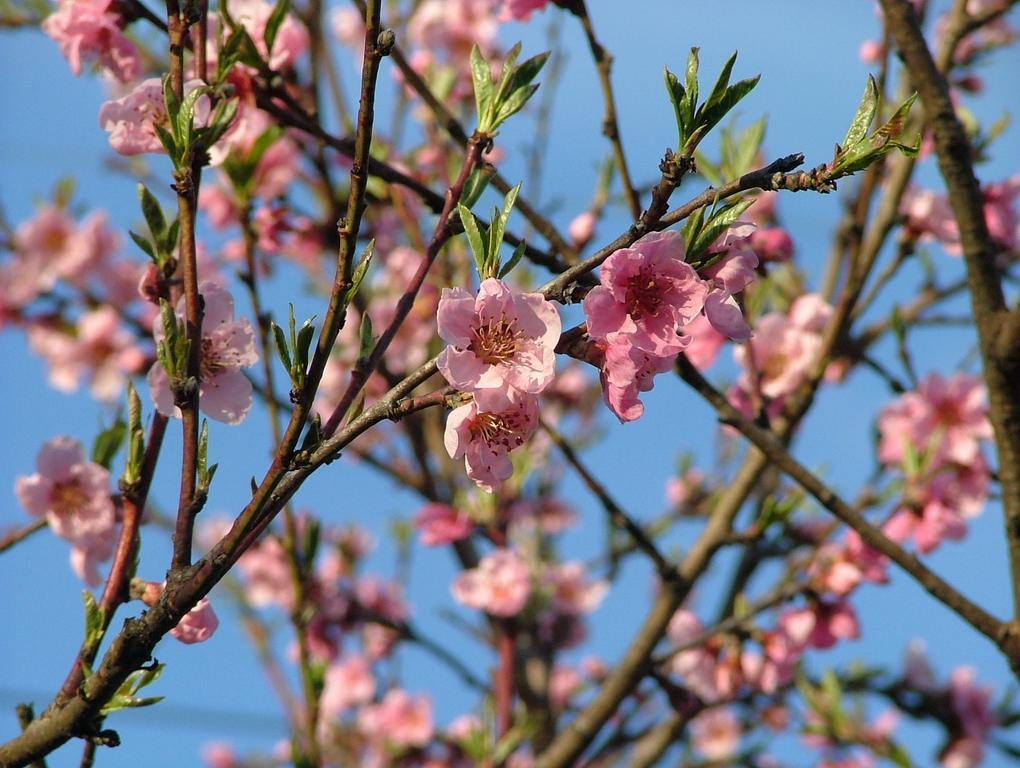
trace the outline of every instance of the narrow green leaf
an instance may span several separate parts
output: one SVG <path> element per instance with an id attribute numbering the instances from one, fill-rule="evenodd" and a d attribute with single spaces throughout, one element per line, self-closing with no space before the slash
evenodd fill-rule
<path id="1" fill-rule="evenodd" d="M 865 137 L 874 117 L 878 102 L 878 93 L 877 84 L 874 77 L 869 74 L 864 91 L 855 114 L 842 143 L 844 149 L 851 147 Z"/>
<path id="2" fill-rule="evenodd" d="M 118 417 L 111 426 L 98 434 L 93 443 L 91 458 L 93 462 L 100 465 L 109 470 L 113 460 L 122 445 L 127 433 L 127 424 Z"/>
<path id="3" fill-rule="evenodd" d="M 159 261 L 151 243 L 147 240 L 133 231 L 129 230 L 129 235 L 135 243 L 153 262 L 158 263 Z"/>
<path id="4" fill-rule="evenodd" d="M 272 12 L 267 20 L 264 35 L 264 40 L 268 57 L 272 55 L 273 46 L 281 25 L 285 19 L 290 7 L 289 0 L 277 0 Z"/>
<path id="5" fill-rule="evenodd" d="M 361 323 L 359 335 L 359 359 L 367 359 L 371 352 L 374 345 L 374 340 L 372 323 L 371 318 L 368 313 L 364 313 L 361 317 Z"/>
<path id="6" fill-rule="evenodd" d="M 281 361 L 288 372 L 291 372 L 292 362 L 287 343 L 283 329 L 274 322 L 271 322 L 271 328 L 276 344 L 277 351 Z"/>
<path id="7" fill-rule="evenodd" d="M 685 123 L 690 130 L 694 125 L 695 111 L 698 101 L 699 93 L 697 77 L 699 66 L 699 47 L 691 47 L 687 62 L 685 75 L 686 87 L 686 97 L 684 106 L 685 112 Z"/>
<path id="8" fill-rule="evenodd" d="M 476 267 L 480 274 L 483 272 L 485 260 L 487 256 L 485 243 L 477 223 L 473 214 L 466 206 L 458 204 L 457 210 L 464 227 L 465 233 L 472 251 Z"/>
<path id="9" fill-rule="evenodd" d="M 373 238 L 367 245 L 360 261 L 352 274 L 352 284 L 345 294 L 344 299 L 347 304 L 351 302 L 357 294 L 366 275 L 374 253 L 375 241 Z"/>
<path id="10" fill-rule="evenodd" d="M 685 90 L 678 77 L 664 66 L 664 82 L 670 102 L 673 106 L 678 132 L 677 150 L 686 142 L 687 132 L 686 114 L 684 110 L 685 96 Z"/>
<path id="11" fill-rule="evenodd" d="M 159 238 L 164 234 L 166 227 L 166 221 L 159 202 L 143 183 L 139 183 L 137 188 L 142 212 L 153 238 L 158 242 Z"/>
<path id="12" fill-rule="evenodd" d="M 508 119 L 522 109 L 538 89 L 539 85 L 530 85 L 514 92 L 502 102 L 494 120 L 494 124 L 497 128 Z"/>
<path id="13" fill-rule="evenodd" d="M 486 120 L 490 116 L 494 87 L 488 62 L 483 58 L 477 45 L 473 45 L 470 55 L 470 63 L 477 113 L 478 126 L 480 131 L 487 131 Z"/>
<path id="14" fill-rule="evenodd" d="M 302 380 L 305 372 L 308 366 L 310 346 L 314 336 L 315 330 L 314 322 L 315 315 L 304 321 L 297 334 L 296 343 L 296 350 L 297 362 L 300 367 L 300 371 Z"/>
<path id="15" fill-rule="evenodd" d="M 501 279 L 508 275 L 519 262 L 523 256 L 526 250 L 526 245 L 525 241 L 521 241 L 515 249 L 509 261 L 500 268 L 498 276 Z"/>
<path id="16" fill-rule="evenodd" d="M 725 63 L 704 105 L 699 109 L 699 113 L 711 109 L 723 99 L 728 87 L 730 78 L 737 56 L 736 50 Z"/>
<path id="17" fill-rule="evenodd" d="M 726 114 L 756 86 L 760 79 L 760 75 L 742 80 L 729 87 L 719 99 L 709 107 L 705 108 L 699 119 L 699 127 L 707 133 L 724 118 Z"/>

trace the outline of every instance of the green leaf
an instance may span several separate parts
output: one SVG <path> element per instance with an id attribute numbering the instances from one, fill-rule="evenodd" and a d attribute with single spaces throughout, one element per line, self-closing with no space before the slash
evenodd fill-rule
<path id="1" fill-rule="evenodd" d="M 722 101 L 728 88 L 730 76 L 737 57 L 736 50 L 725 63 L 710 93 L 709 97 L 701 109 L 699 109 L 699 113 L 709 110 Z"/>
<path id="2" fill-rule="evenodd" d="M 167 228 L 162 245 L 163 251 L 168 254 L 173 252 L 176 249 L 180 226 L 179 218 L 175 218 Z"/>
<path id="3" fill-rule="evenodd" d="M 685 72 L 686 94 L 683 106 L 685 115 L 685 124 L 690 132 L 693 128 L 695 123 L 695 112 L 698 101 L 699 93 L 697 78 L 699 66 L 699 47 L 691 47 L 689 54 Z"/>
<path id="4" fill-rule="evenodd" d="M 151 243 L 146 239 L 134 232 L 128 229 L 129 235 L 136 245 L 155 263 L 159 263 L 156 253 Z"/>
<path id="5" fill-rule="evenodd" d="M 526 250 L 526 243 L 522 240 L 515 249 L 510 260 L 500 268 L 498 276 L 501 279 L 508 275 L 519 262 L 523 256 Z"/>
<path id="6" fill-rule="evenodd" d="M 179 154 L 177 140 L 159 124 L 153 123 L 152 127 L 155 131 L 163 146 L 175 167 L 179 164 Z"/>
<path id="7" fill-rule="evenodd" d="M 302 325 L 297 334 L 295 345 L 295 349 L 300 372 L 300 376 L 303 382 L 305 372 L 308 366 L 310 345 L 313 339 L 315 331 L 315 327 L 313 323 L 315 315 L 305 320 Z"/>
<path id="8" fill-rule="evenodd" d="M 486 120 L 490 114 L 493 96 L 494 85 L 492 81 L 490 68 L 488 62 L 483 58 L 477 45 L 473 45 L 470 55 L 470 63 L 477 113 L 478 126 L 480 131 L 487 131 Z"/>
<path id="9" fill-rule="evenodd" d="M 495 169 L 491 164 L 486 164 L 478 168 L 474 169 L 465 185 L 459 202 L 470 209 L 475 205 L 487 187 L 495 173 Z"/>
<path id="10" fill-rule="evenodd" d="M 208 126 L 200 130 L 199 135 L 201 139 L 201 146 L 209 151 L 230 128 L 237 114 L 239 100 L 233 98 L 228 100 L 221 100 L 217 103 Z"/>
<path id="11" fill-rule="evenodd" d="M 372 323 L 371 318 L 367 312 L 361 315 L 361 323 L 359 335 L 359 360 L 364 360 L 368 358 L 374 345 L 374 340 Z"/>
<path id="12" fill-rule="evenodd" d="M 197 450 L 197 473 L 200 483 L 207 476 L 208 442 L 209 435 L 207 419 L 203 419 L 200 429 Z"/>
<path id="13" fill-rule="evenodd" d="M 842 143 L 843 148 L 847 148 L 857 143 L 866 136 L 868 130 L 874 118 L 878 102 L 878 88 L 874 77 L 869 74 L 864 91 L 855 114 Z"/>
<path id="14" fill-rule="evenodd" d="M 101 708 L 100 712 L 103 716 L 121 709 L 149 706 L 161 701 L 164 697 L 137 697 L 138 692 L 158 679 L 165 665 L 156 663 L 152 668 L 143 669 L 132 672 L 109 701 Z"/>
<path id="15" fill-rule="evenodd" d="M 94 440 L 91 457 L 93 462 L 100 465 L 109 470 L 113 460 L 120 448 L 127 433 L 127 424 L 118 417 L 111 426 L 98 434 Z"/>
<path id="16" fill-rule="evenodd" d="M 97 647 L 105 632 L 105 615 L 103 610 L 99 608 L 95 597 L 86 590 L 82 590 L 82 597 L 85 610 L 85 626 L 84 645 L 91 647 Z"/>
<path id="17" fill-rule="evenodd" d="M 175 125 L 181 109 L 181 103 L 171 85 L 170 74 L 163 75 L 162 86 L 164 102 L 171 126 Z M 175 131 L 174 135 L 177 135 Z"/>
<path id="18" fill-rule="evenodd" d="M 359 262 L 352 275 L 352 282 L 350 287 L 346 292 L 344 298 L 345 303 L 349 304 L 354 299 L 358 292 L 366 275 L 374 253 L 375 241 L 373 238 L 367 245 Z"/>
<path id="19" fill-rule="evenodd" d="M 678 77 L 664 66 L 664 81 L 668 96 L 673 107 L 678 131 L 678 147 L 683 146 L 687 138 L 687 128 L 685 108 L 685 90 Z"/>
<path id="20" fill-rule="evenodd" d="M 498 265 L 498 254 L 501 247 L 507 223 L 519 193 L 521 184 L 519 181 L 507 194 L 504 199 L 503 211 L 494 215 L 489 231 L 489 244 L 488 256 L 494 263 Z"/>
<path id="21" fill-rule="evenodd" d="M 153 238 L 158 242 L 160 237 L 163 235 L 166 229 L 166 221 L 159 202 L 143 183 L 138 183 L 138 191 L 142 212 Z"/>
<path id="22" fill-rule="evenodd" d="M 688 240 L 687 253 L 687 260 L 692 263 L 706 251 L 733 223 L 737 221 L 742 213 L 753 204 L 754 199 L 742 199 L 737 202 L 727 206 L 712 214 L 705 226 L 698 232 L 692 242 Z M 698 269 L 703 269 L 727 254 L 720 254 L 718 258 L 708 260 L 698 264 Z"/>
<path id="23" fill-rule="evenodd" d="M 495 119 L 494 124 L 498 126 L 505 122 L 508 118 L 520 111 L 531 97 L 538 89 L 539 85 L 530 85 L 525 88 L 514 91 L 507 99 L 502 102 Z"/>
<path id="24" fill-rule="evenodd" d="M 760 79 L 760 75 L 742 80 L 727 89 L 721 98 L 714 104 L 706 107 L 700 117 L 699 128 L 702 132 L 702 136 L 718 124 L 726 114 L 756 86 Z"/>
<path id="25" fill-rule="evenodd" d="M 267 53 L 267 57 L 271 56 L 274 43 L 281 25 L 285 19 L 290 7 L 289 0 L 277 0 L 272 12 L 267 20 L 264 35 L 264 40 Z"/>
<path id="26" fill-rule="evenodd" d="M 276 346 L 279 357 L 286 371 L 291 372 L 292 368 L 292 362 L 284 332 L 282 328 L 274 322 L 271 322 L 270 327 L 276 343 Z M 293 308 L 291 304 L 291 312 L 293 312 Z"/>
<path id="27" fill-rule="evenodd" d="M 487 255 L 485 243 L 474 216 L 472 212 L 462 204 L 458 204 L 457 209 L 470 245 L 477 269 L 480 275 L 484 272 Z"/>

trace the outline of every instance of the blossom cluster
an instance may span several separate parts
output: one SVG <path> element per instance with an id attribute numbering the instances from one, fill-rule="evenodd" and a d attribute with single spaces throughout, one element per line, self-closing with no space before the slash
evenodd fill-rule
<path id="1" fill-rule="evenodd" d="M 679 353 L 692 346 L 717 344 L 716 339 L 746 340 L 752 333 L 734 296 L 752 282 L 759 258 L 749 244 L 753 224 L 731 227 L 710 250 L 713 263 L 700 275 L 686 262 L 683 235 L 673 231 L 653 232 L 609 256 L 601 267 L 600 284 L 590 291 L 583 301 L 588 336 L 596 342 L 603 354 L 602 381 L 605 402 L 622 422 L 640 418 L 644 409 L 638 394 L 652 389 L 654 376 L 670 369 Z"/>
<path id="2" fill-rule="evenodd" d="M 945 539 L 960 539 L 967 533 L 967 520 L 981 512 L 988 495 L 990 469 L 980 447 L 982 442 L 992 439 L 992 429 L 987 417 L 984 385 L 976 377 L 959 372 L 947 378 L 933 372 L 922 380 L 915 391 L 908 392 L 882 410 L 878 423 L 879 435 L 878 458 L 884 465 L 903 473 L 904 486 L 901 504 L 884 526 L 886 534 L 900 543 L 911 538 L 922 553 L 932 551 Z"/>
<path id="3" fill-rule="evenodd" d="M 538 293 L 518 293 L 500 279 L 486 278 L 475 296 L 460 288 L 444 289 L 438 305 L 438 333 L 447 345 L 436 360 L 439 370 L 450 385 L 472 396 L 470 401 L 453 410 L 446 421 L 445 445 L 452 459 L 464 459 L 468 476 L 482 489 L 491 492 L 513 473 L 509 453 L 526 442 L 538 425 L 538 397 L 551 383 L 555 374 L 555 348 L 560 336 L 561 322 L 555 306 Z"/>

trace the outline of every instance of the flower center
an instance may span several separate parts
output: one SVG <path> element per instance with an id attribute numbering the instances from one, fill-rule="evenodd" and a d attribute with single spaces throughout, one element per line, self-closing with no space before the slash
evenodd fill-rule
<path id="1" fill-rule="evenodd" d="M 59 516 L 67 516 L 77 513 L 86 506 L 88 498 L 84 491 L 76 480 L 55 483 L 51 492 L 51 504 Z"/>
<path id="2" fill-rule="evenodd" d="M 497 365 L 513 358 L 520 348 L 519 334 L 511 322 L 501 318 L 497 320 L 489 320 L 473 328 L 471 334 L 471 341 L 468 347 L 477 357 L 487 364 L 492 365 Z"/>
<path id="3" fill-rule="evenodd" d="M 470 432 L 472 440 L 482 439 L 489 447 L 501 447 L 508 451 L 520 446 L 524 441 L 521 432 L 519 420 L 513 410 L 501 413 L 485 412 L 478 413 L 471 423 Z"/>
<path id="4" fill-rule="evenodd" d="M 628 313 L 634 320 L 638 320 L 645 316 L 656 316 L 663 302 L 663 288 L 659 286 L 655 274 L 646 269 L 642 269 L 639 273 L 628 278 L 626 284 L 626 302 Z"/>
<path id="5" fill-rule="evenodd" d="M 221 349 L 218 349 L 210 337 L 203 336 L 201 342 L 201 360 L 199 378 L 202 381 L 207 381 L 215 377 L 228 368 L 235 367 L 224 356 Z"/>
<path id="6" fill-rule="evenodd" d="M 789 363 L 788 355 L 778 352 L 767 357 L 761 367 L 760 373 L 762 379 L 769 381 L 777 379 L 784 373 Z"/>

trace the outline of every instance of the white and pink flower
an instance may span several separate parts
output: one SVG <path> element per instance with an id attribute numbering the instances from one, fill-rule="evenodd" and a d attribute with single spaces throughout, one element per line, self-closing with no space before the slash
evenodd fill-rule
<path id="1" fill-rule="evenodd" d="M 118 526 L 114 506 L 110 496 L 109 473 L 104 467 L 87 460 L 82 445 L 71 437 L 59 436 L 46 441 L 36 458 L 37 471 L 34 475 L 18 477 L 15 486 L 15 492 L 21 505 L 33 516 L 45 518 L 52 531 L 72 544 L 71 563 L 76 574 L 90 585 L 100 584 L 98 564 L 112 556 Z"/>
<path id="2" fill-rule="evenodd" d="M 608 344 L 620 339 L 641 350 L 660 357 L 678 353 L 686 346 L 677 329 L 692 321 L 704 306 L 709 287 L 684 260 L 685 249 L 682 235 L 672 230 L 647 234 L 629 247 L 618 250 L 606 259 L 600 273 L 600 285 L 592 289 L 585 298 L 583 304 L 589 337 Z"/>
<path id="3" fill-rule="evenodd" d="M 538 293 L 520 294 L 512 290 L 500 280 L 490 278 L 483 281 L 476 297 L 461 288 L 444 289 L 439 304 L 437 317 L 439 334 L 448 345 L 438 357 L 438 368 L 451 385 L 464 392 L 491 390 L 503 393 L 510 389 L 529 394 L 539 394 L 549 385 L 555 374 L 555 347 L 559 340 L 561 322 L 555 306 Z"/>
<path id="4" fill-rule="evenodd" d="M 485 611 L 493 616 L 508 617 L 518 614 L 525 606 L 532 592 L 532 586 L 528 565 L 516 551 L 509 549 L 500 549 L 484 557 L 475 568 L 467 570 L 458 575 L 452 584 L 452 592 L 457 601 L 469 607 Z"/>
<path id="5" fill-rule="evenodd" d="M 238 424 L 244 419 L 252 403 L 252 385 L 240 368 L 253 365 L 258 359 L 253 330 L 247 319 L 234 320 L 234 302 L 229 292 L 215 283 L 205 283 L 199 286 L 204 300 L 204 312 L 201 345 L 201 363 L 199 375 L 200 409 L 211 418 L 229 424 Z M 174 403 L 168 376 L 162 365 L 157 361 L 150 370 L 147 377 L 153 400 L 160 413 L 179 418 L 181 413 Z M 165 339 L 161 319 L 154 330 L 157 343 Z M 177 316 L 183 322 L 185 307 L 183 296 L 177 306 Z"/>

